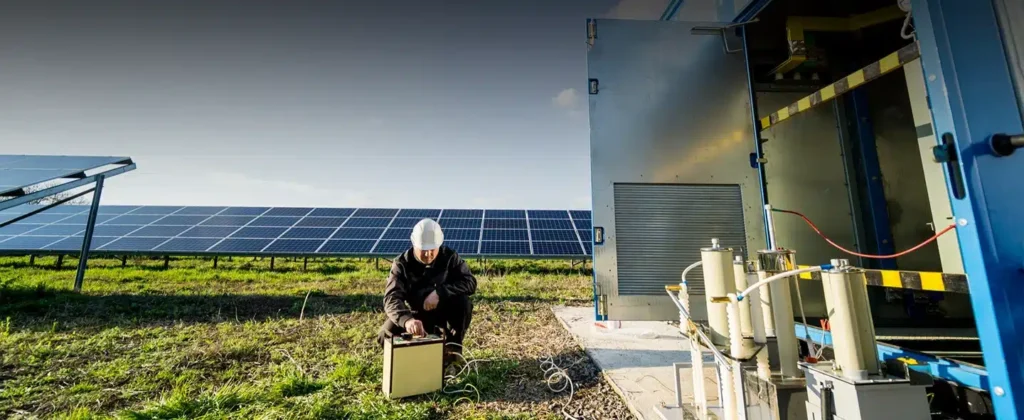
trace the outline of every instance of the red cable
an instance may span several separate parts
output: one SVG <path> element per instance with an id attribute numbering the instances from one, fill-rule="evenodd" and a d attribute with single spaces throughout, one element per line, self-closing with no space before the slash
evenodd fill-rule
<path id="1" fill-rule="evenodd" d="M 944 229 L 936 233 L 935 235 L 921 243 L 909 249 L 895 254 L 887 255 L 875 255 L 858 253 L 844 248 L 834 242 L 822 233 L 816 225 L 808 218 L 804 215 L 795 211 L 776 209 L 771 209 L 776 212 L 792 214 L 800 217 L 819 235 L 827 242 L 834 247 L 842 251 L 855 256 L 874 259 L 887 259 L 896 258 L 910 253 L 915 251 L 936 240 L 937 238 L 955 228 L 956 224 L 951 224 Z"/>

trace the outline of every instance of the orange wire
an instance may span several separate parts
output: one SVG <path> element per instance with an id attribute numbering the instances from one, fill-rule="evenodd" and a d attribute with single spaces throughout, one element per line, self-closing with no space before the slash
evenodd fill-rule
<path id="1" fill-rule="evenodd" d="M 776 209 L 771 210 L 782 213 L 786 213 L 798 216 L 804 220 L 815 232 L 831 245 L 836 248 L 851 255 L 865 258 L 878 259 L 887 259 L 896 258 L 910 253 L 915 251 L 936 240 L 937 238 L 955 228 L 956 224 L 951 224 L 930 238 L 919 244 L 909 249 L 895 254 L 887 255 L 877 255 L 857 253 L 844 248 L 834 242 L 821 232 L 817 226 L 808 218 L 804 215 L 796 211 Z"/>

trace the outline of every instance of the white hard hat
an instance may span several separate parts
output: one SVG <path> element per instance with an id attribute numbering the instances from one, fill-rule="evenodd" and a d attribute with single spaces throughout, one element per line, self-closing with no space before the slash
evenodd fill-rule
<path id="1" fill-rule="evenodd" d="M 411 240 L 414 248 L 422 250 L 431 250 L 439 248 L 443 242 L 444 236 L 440 225 L 435 221 L 431 219 L 423 219 L 414 226 L 411 236 Z"/>

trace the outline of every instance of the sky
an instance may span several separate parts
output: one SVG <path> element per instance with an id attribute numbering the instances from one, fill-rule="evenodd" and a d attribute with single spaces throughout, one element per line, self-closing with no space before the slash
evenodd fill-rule
<path id="1" fill-rule="evenodd" d="M 102 204 L 474 208 L 590 208 L 589 124 L 587 115 L 585 18 L 660 12 L 659 0 L 575 0 L 290 1 L 286 2 L 186 0 L 169 2 L 151 0 L 73 2 L 68 0 L 5 2 L 0 12 L 0 153 L 132 156 L 139 169 L 107 181 Z"/>

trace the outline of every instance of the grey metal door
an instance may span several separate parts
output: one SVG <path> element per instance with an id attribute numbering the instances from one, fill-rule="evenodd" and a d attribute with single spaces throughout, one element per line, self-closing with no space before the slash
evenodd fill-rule
<path id="1" fill-rule="evenodd" d="M 751 249 L 765 246 L 758 176 L 748 159 L 755 148 L 743 53 L 727 52 L 720 35 L 694 34 L 693 27 L 709 25 L 696 22 L 604 20 L 594 21 L 595 36 L 588 54 L 588 72 L 596 91 L 590 95 L 593 226 L 603 231 L 603 244 L 594 244 L 595 284 L 599 317 L 615 320 L 675 320 L 679 314 L 664 292 L 664 285 L 678 283 L 682 268 L 699 259 L 699 248 L 710 244 L 711 236 L 718 236 L 729 246 Z M 731 34 L 727 46 L 734 52 L 742 43 Z"/>

